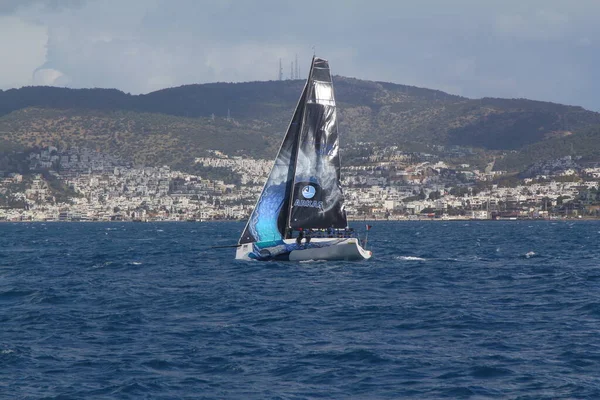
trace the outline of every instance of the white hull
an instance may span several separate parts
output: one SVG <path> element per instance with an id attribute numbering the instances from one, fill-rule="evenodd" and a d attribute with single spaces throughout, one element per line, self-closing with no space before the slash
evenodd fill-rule
<path id="1" fill-rule="evenodd" d="M 365 250 L 359 243 L 358 239 L 354 238 L 345 238 L 341 239 L 331 238 L 313 238 L 309 245 L 303 243 L 299 246 L 296 246 L 296 239 L 287 239 L 280 245 L 269 247 L 264 247 L 257 243 L 247 243 L 237 248 L 236 255 L 236 259 L 243 260 L 286 260 L 293 261 L 316 260 L 348 260 L 348 261 L 369 259 L 372 255 L 371 251 Z"/>

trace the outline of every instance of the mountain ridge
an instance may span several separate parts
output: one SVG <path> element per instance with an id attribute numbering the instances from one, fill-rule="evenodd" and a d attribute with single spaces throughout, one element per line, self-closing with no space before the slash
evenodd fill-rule
<path id="1" fill-rule="evenodd" d="M 193 159 L 210 149 L 219 150 L 228 154 L 272 158 L 280 142 L 304 84 L 303 80 L 195 84 L 163 89 L 146 94 L 133 95 L 114 89 L 76 89 L 34 86 L 0 91 L 0 149 L 7 144 L 27 146 L 52 145 L 86 145 L 128 157 L 136 162 L 152 164 L 161 163 L 193 170 Z M 586 158 L 599 159 L 600 145 L 595 143 L 600 131 L 600 114 L 580 107 L 536 100 L 491 98 L 471 99 L 430 89 L 385 82 L 371 81 L 335 76 L 334 81 L 339 112 L 341 138 L 346 146 L 360 142 L 406 146 L 411 144 L 473 147 L 501 158 L 507 153 L 506 162 L 499 161 L 499 167 L 522 168 L 521 153 L 528 159 L 537 154 L 544 156 L 569 153 L 574 149 L 585 148 Z M 567 148 L 559 148 L 566 139 Z M 548 145 L 558 151 L 548 151 Z"/>

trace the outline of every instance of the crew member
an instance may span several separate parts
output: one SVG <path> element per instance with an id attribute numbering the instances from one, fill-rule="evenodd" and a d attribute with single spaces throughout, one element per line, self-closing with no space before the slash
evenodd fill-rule
<path id="1" fill-rule="evenodd" d="M 300 245 L 302 241 L 302 240 L 304 237 L 303 230 L 302 232 L 301 228 L 296 239 L 297 244 Z"/>

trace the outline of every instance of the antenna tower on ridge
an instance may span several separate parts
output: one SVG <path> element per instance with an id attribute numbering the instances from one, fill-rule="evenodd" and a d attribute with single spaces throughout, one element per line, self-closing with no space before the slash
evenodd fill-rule
<path id="1" fill-rule="evenodd" d="M 283 80 L 283 73 L 282 64 L 282 60 L 283 59 L 279 58 L 279 79 L 280 81 Z"/>
<path id="2" fill-rule="evenodd" d="M 298 56 L 296 52 L 295 59 L 295 75 L 296 79 L 299 79 L 300 77 L 298 63 Z"/>

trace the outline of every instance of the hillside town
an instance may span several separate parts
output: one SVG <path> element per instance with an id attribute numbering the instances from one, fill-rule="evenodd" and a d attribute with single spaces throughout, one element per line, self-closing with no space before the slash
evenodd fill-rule
<path id="1" fill-rule="evenodd" d="M 244 220 L 249 216 L 271 168 L 272 161 L 228 156 L 216 150 L 196 159 L 196 164 L 206 169 L 227 170 L 239 177 L 235 183 L 174 170 L 167 166 L 153 167 L 136 166 L 106 154 L 86 148 L 73 147 L 62 149 L 50 146 L 18 155 L 19 163 L 4 162 L 0 167 L 0 221 L 185 221 Z M 474 219 L 482 220 L 503 219 L 597 218 L 600 214 L 600 165 L 583 165 L 576 157 L 567 157 L 532 166 L 518 179 L 502 179 L 507 173 L 493 170 L 493 162 L 482 170 L 466 164 L 453 165 L 432 154 L 416 152 L 405 152 L 395 147 L 382 149 L 372 148 L 369 154 L 342 168 L 342 179 L 346 200 L 345 206 L 349 219 L 431 220 Z"/>

